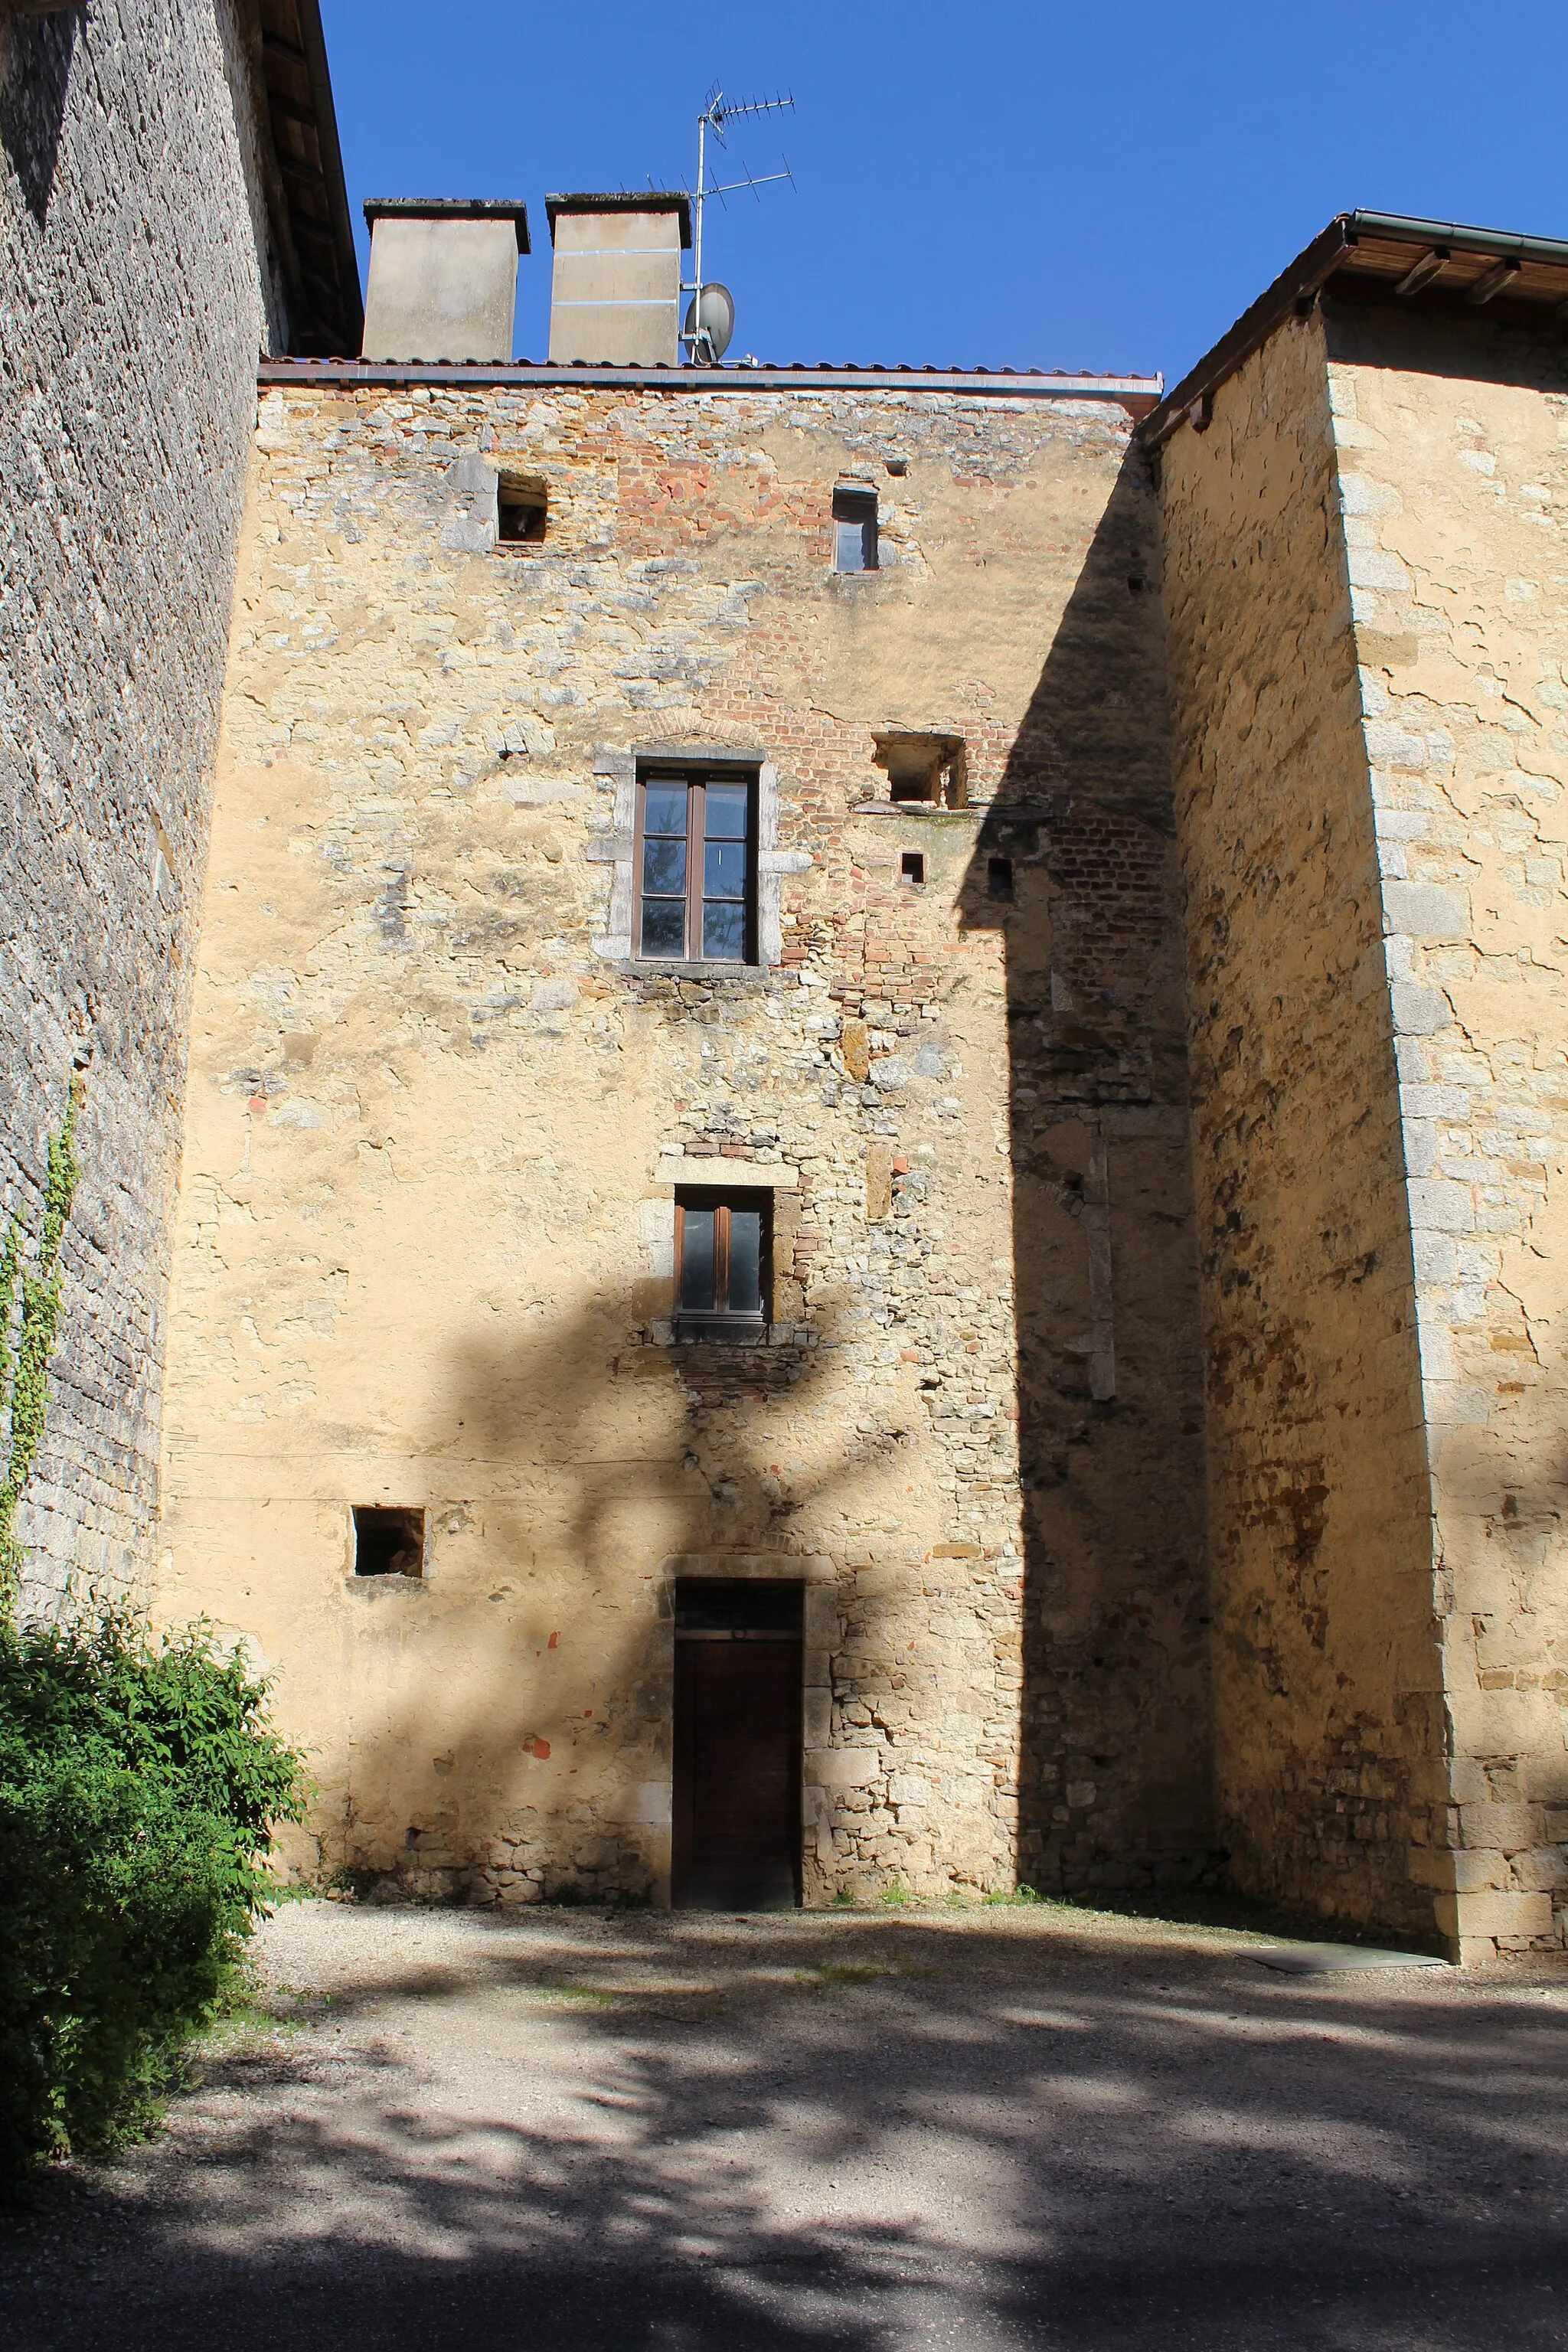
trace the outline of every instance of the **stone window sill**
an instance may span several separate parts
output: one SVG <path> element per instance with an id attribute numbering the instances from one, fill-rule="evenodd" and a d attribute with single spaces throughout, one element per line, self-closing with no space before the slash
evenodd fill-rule
<path id="1" fill-rule="evenodd" d="M 770 1323 L 721 1330 L 710 1326 L 702 1328 L 679 1321 L 656 1321 L 650 1334 L 655 1346 L 685 1348 L 714 1346 L 753 1349 L 798 1349 L 814 1344 L 815 1335 L 807 1326 L 790 1323 Z"/>
<path id="2" fill-rule="evenodd" d="M 631 958 L 617 960 L 616 968 L 633 977 L 668 978 L 711 985 L 719 982 L 757 985 L 766 981 L 767 970 L 762 965 L 723 961 L 679 961 L 674 960 Z"/>

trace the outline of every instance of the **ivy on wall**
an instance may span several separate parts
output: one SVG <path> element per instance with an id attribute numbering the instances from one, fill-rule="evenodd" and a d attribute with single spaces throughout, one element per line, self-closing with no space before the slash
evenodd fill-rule
<path id="1" fill-rule="evenodd" d="M 0 1484 L 0 1608 L 10 1609 L 19 1586 L 22 1555 L 15 1535 L 16 1509 L 42 1444 L 47 1404 L 47 1372 L 61 1315 L 62 1286 L 59 1254 L 79 1171 L 73 1149 L 83 1083 L 79 1076 L 73 1078 L 60 1131 L 49 1139 L 41 1224 L 31 1265 L 25 1256 L 26 1233 L 20 1211 L 11 1217 L 0 1252 L 0 1404 L 9 1437 L 4 1477 Z"/>

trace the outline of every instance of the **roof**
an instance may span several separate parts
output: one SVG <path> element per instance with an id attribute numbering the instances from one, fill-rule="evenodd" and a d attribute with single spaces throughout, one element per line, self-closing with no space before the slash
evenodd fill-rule
<path id="1" fill-rule="evenodd" d="M 258 375 L 261 385 L 387 386 L 427 384 L 516 386 L 535 389 L 594 387 L 681 393 L 848 390 L 974 394 L 1031 398 L 1101 400 L 1122 407 L 1137 419 L 1152 412 L 1163 389 L 1163 376 L 894 367 L 804 362 L 711 367 L 566 366 L 541 362 L 461 363 L 445 361 L 393 362 L 309 358 L 263 361 Z"/>
<path id="2" fill-rule="evenodd" d="M 1288 315 L 1309 307 L 1326 290 L 1348 300 L 1398 303 L 1413 311 L 1475 317 L 1479 310 L 1519 323 L 1568 325 L 1568 242 L 1362 209 L 1340 215 L 1290 265 L 1143 422 L 1141 436 L 1156 447 L 1261 346 Z"/>
<path id="3" fill-rule="evenodd" d="M 645 213 L 676 211 L 679 215 L 681 247 L 689 248 L 692 239 L 689 197 L 682 191 L 657 191 L 650 189 L 645 192 L 584 193 L 551 194 L 546 195 L 546 211 L 553 244 L 556 215 L 563 212 Z"/>
<path id="4" fill-rule="evenodd" d="M 253 36 L 252 66 L 270 136 L 270 154 L 262 152 L 268 211 L 289 317 L 291 348 L 309 354 L 360 347 L 363 310 L 319 0 L 260 0 L 258 38 Z"/>
<path id="5" fill-rule="evenodd" d="M 455 220 L 471 219 L 509 221 L 514 224 L 519 254 L 531 253 L 526 205 L 521 201 L 475 198 L 374 198 L 365 200 L 363 208 L 365 220 L 372 227 L 379 218 Z"/>

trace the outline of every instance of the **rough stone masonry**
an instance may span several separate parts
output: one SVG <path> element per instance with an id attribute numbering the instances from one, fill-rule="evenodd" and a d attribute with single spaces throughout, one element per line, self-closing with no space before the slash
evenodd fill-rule
<path id="1" fill-rule="evenodd" d="M 1207 1349 L 1218 1831 L 1244 1885 L 1446 1942 L 1461 1958 L 1561 1939 L 1568 1873 L 1565 1745 L 1563 1185 L 1568 1149 L 1563 1006 L 1568 639 L 1561 625 L 1568 387 L 1561 347 L 1526 318 L 1481 319 L 1464 289 L 1427 313 L 1360 297 L 1294 309 L 1164 445 L 1163 497 Z M 1394 247 L 1390 277 L 1411 268 L 1409 243 Z"/>
<path id="2" fill-rule="evenodd" d="M 289 347 L 266 198 L 251 9 L 222 0 L 96 0 L 91 9 L 0 16 L 0 780 L 5 823 L 5 951 L 0 961 L 0 1202 L 36 1226 L 48 1136 L 60 1126 L 73 1070 L 87 1073 L 79 1149 L 83 1174 L 63 1252 L 68 1305 L 53 1372 L 45 1449 L 20 1514 L 29 1608 L 52 1612 L 74 1571 L 79 1589 L 121 1593 L 148 1570 L 155 1518 L 168 1267 L 179 1151 L 190 961 L 206 851 L 211 780 L 258 350 Z"/>
<path id="3" fill-rule="evenodd" d="M 681 1578 L 791 1580 L 803 1591 L 806 1897 L 882 1885 L 1144 1885 L 1207 1875 L 1470 1958 L 1562 1939 L 1568 1882 L 1562 1475 L 1565 662 L 1561 610 L 1568 245 L 1366 214 L 1336 220 L 1152 415 L 1153 382 L 819 371 L 265 366 L 234 626 L 226 616 L 255 349 L 354 349 L 358 299 L 316 11 L 304 0 L 163 10 L 106 0 L 88 13 L 0 10 L 5 519 L 0 744 L 11 814 L 1 1188 L 26 1219 L 74 1067 L 88 1087 L 47 1447 L 23 1511 L 30 1612 L 135 1583 L 153 1541 L 170 1255 L 175 1266 L 157 1606 L 213 1615 L 266 1666 L 322 1787 L 302 1866 L 416 1894 L 665 1895 L 670 1873 L 672 1610 Z M 648 765 L 707 759 L 753 779 L 755 962 L 659 964 L 633 952 L 638 793 Z M 767 1313 L 742 1344 L 696 1339 L 672 1312 L 679 1224 L 694 1185 L 765 1205 Z M 405 1573 L 360 1576 L 355 1512 L 399 1512 Z M 681 197 L 551 199 L 637 237 Z M 839 572 L 835 548 L 872 512 L 881 562 Z M 209 792 L 224 645 L 230 653 L 216 805 Z"/>
<path id="4" fill-rule="evenodd" d="M 161 1610 L 208 1610 L 275 1675 L 281 1720 L 310 1750 L 322 1791 L 309 1859 L 421 1893 L 659 1895 L 669 1870 L 670 1591 L 679 1574 L 788 1576 L 805 1587 L 807 1897 L 878 1885 L 1125 1885 L 1193 1876 L 1209 1862 L 1199 1353 L 1152 498 L 1118 398 L 1006 392 L 363 384 L 352 371 L 265 390 L 242 555 L 193 1028 L 190 1116 L 176 1253 Z M 750 753 L 761 767 L 760 963 L 660 970 L 630 952 L 630 830 L 637 756 L 682 745 Z M 766 1189 L 773 1207 L 773 1291 L 762 1345 L 679 1341 L 670 1324 L 674 1195 L 713 1175 Z M 351 1574 L 354 1505 L 425 1509 L 423 1576 Z M 962 745 L 958 806 L 891 799 L 889 738 Z M 833 570 L 833 492 L 847 481 L 879 502 L 880 568 Z M 537 543 L 497 541 L 497 485 L 524 476 L 548 508 Z"/>

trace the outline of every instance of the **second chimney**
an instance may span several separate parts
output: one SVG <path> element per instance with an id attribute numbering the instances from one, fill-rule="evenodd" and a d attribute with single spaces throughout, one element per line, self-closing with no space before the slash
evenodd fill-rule
<path id="1" fill-rule="evenodd" d="M 556 364 L 668 366 L 678 365 L 682 251 L 690 244 L 690 207 L 685 194 L 649 193 L 641 194 L 590 194 L 548 195 L 546 203 L 554 251 L 549 358 Z"/>
<path id="2" fill-rule="evenodd" d="M 519 202 L 448 200 L 369 200 L 363 209 L 373 235 L 362 354 L 367 361 L 511 362 L 518 258 L 530 250 L 525 206 Z"/>

